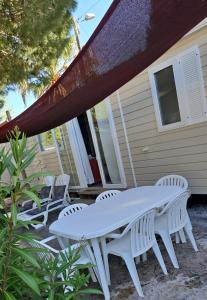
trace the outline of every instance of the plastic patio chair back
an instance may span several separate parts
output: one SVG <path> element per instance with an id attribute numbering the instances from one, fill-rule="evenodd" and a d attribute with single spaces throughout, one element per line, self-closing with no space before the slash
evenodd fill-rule
<path id="1" fill-rule="evenodd" d="M 188 188 L 188 184 L 187 180 L 183 176 L 177 175 L 169 175 L 162 177 L 157 181 L 155 185 L 158 186 L 176 186 L 180 187 L 185 190 L 189 189 Z"/>
<path id="2" fill-rule="evenodd" d="M 53 186 L 55 181 L 55 177 L 53 176 L 46 176 L 45 178 L 44 176 L 44 181 L 46 186 Z"/>
<path id="3" fill-rule="evenodd" d="M 58 217 L 58 219 L 60 219 L 67 216 L 71 215 L 77 212 L 82 210 L 83 209 L 89 205 L 82 203 L 78 203 L 80 204 L 76 204 L 70 205 L 63 209 L 60 213 Z"/>
<path id="4" fill-rule="evenodd" d="M 178 196 L 172 201 L 167 204 L 164 208 L 158 215 L 159 216 L 164 215 L 162 214 L 167 214 L 168 222 L 168 229 L 170 234 L 171 234 L 178 231 L 183 228 L 188 221 L 187 204 L 188 199 L 190 196 L 190 192 L 188 191 L 184 191 L 183 193 Z"/>
<path id="5" fill-rule="evenodd" d="M 130 232 L 131 240 L 131 245 L 132 257 L 136 257 L 144 253 L 149 249 L 151 248 L 155 240 L 154 225 L 155 209 L 148 211 L 142 215 L 134 218 L 134 220 L 129 223 L 122 233 L 119 238 L 123 238 L 126 234 Z"/>
<path id="6" fill-rule="evenodd" d="M 62 174 L 57 177 L 55 182 L 54 189 L 56 191 L 58 187 L 63 187 L 63 186 L 65 187 L 63 191 L 62 190 L 61 194 L 64 194 L 60 197 L 64 199 L 69 198 L 69 194 L 68 191 L 70 179 L 70 175 L 64 174 Z"/>
<path id="7" fill-rule="evenodd" d="M 70 179 L 70 175 L 64 174 L 59 175 L 56 179 L 56 181 L 55 185 L 67 185 L 68 187 Z"/>
<path id="8" fill-rule="evenodd" d="M 96 203 L 103 200 L 108 199 L 109 199 L 114 196 L 122 192 L 118 190 L 109 190 L 104 192 L 103 192 L 97 197 L 95 201 Z"/>
<path id="9" fill-rule="evenodd" d="M 55 257 L 55 255 L 59 253 L 59 251 L 42 242 L 43 241 L 33 240 L 31 243 L 30 241 L 30 245 L 34 248 L 42 249 L 42 251 L 38 251 L 36 252 L 37 256 L 44 260 L 49 261 L 50 259 Z"/>
<path id="10" fill-rule="evenodd" d="M 51 187 L 50 190 L 48 198 L 50 198 L 51 200 L 52 197 L 55 180 L 55 177 L 53 176 L 46 176 L 44 179 L 45 184 L 47 187 Z"/>

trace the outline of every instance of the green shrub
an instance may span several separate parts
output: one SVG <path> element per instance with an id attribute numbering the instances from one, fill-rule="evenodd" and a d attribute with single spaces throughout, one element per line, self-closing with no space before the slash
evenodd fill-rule
<path id="1" fill-rule="evenodd" d="M 40 202 L 37 193 L 41 186 L 33 184 L 34 180 L 42 176 L 49 175 L 45 173 L 35 173 L 25 178 L 25 170 L 32 162 L 35 157 L 35 146 L 28 148 L 26 147 L 27 141 L 26 136 L 22 134 L 16 129 L 9 137 L 10 150 L 8 151 L 4 148 L 0 150 L 0 180 L 4 171 L 7 170 L 10 177 L 10 184 L 0 181 L 0 300 L 37 300 L 46 299 L 50 300 L 73 299 L 79 299 L 80 295 L 95 293 L 102 294 L 98 290 L 86 289 L 89 281 L 89 276 L 82 272 L 82 268 L 87 268 L 76 263 L 79 257 L 79 250 L 72 251 L 70 250 L 55 257 L 49 255 L 49 259 L 45 259 L 48 255 L 42 257 L 38 256 L 39 251 L 43 251 L 43 249 L 35 248 L 30 246 L 37 237 L 30 233 L 27 227 L 35 221 L 21 221 L 17 219 L 18 208 L 25 197 L 34 201 L 40 208 Z M 22 231 L 22 226 L 26 229 Z"/>

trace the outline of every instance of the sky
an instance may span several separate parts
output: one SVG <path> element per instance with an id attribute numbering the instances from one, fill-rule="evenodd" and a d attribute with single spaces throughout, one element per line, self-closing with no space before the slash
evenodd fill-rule
<path id="1" fill-rule="evenodd" d="M 89 21 L 80 22 L 79 24 L 80 34 L 80 38 L 81 46 L 83 46 L 87 41 L 101 20 L 111 4 L 113 0 L 77 0 L 78 4 L 77 8 L 74 12 L 73 14 L 76 20 L 80 19 L 78 18 L 84 17 L 85 13 L 91 13 L 95 14 L 95 18 Z M 13 118 L 20 114 L 24 109 L 24 105 L 22 101 L 21 97 L 18 92 L 9 92 L 9 93 L 6 99 L 6 109 L 9 109 L 12 117 Z M 35 99 L 32 94 L 31 94 L 27 96 L 27 105 L 30 106 L 35 100 Z"/>

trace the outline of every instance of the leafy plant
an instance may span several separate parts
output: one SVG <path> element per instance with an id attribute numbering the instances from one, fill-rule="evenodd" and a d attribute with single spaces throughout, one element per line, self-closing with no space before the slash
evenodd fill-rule
<path id="1" fill-rule="evenodd" d="M 44 281 L 40 286 L 43 291 L 42 295 L 49 300 L 66 300 L 71 299 L 76 300 L 83 299 L 82 296 L 92 294 L 98 294 L 102 295 L 102 292 L 95 289 L 86 288 L 89 282 L 90 277 L 89 273 L 88 275 L 80 271 L 92 265 L 84 265 L 78 264 L 81 248 L 75 249 L 68 248 L 67 250 L 61 251 L 59 255 L 48 258 L 46 253 L 46 259 L 41 260 L 42 267 L 42 271 L 43 275 L 47 274 L 47 277 Z"/>
<path id="2" fill-rule="evenodd" d="M 0 300 L 34 300 L 47 299 L 51 300 L 72 299 L 78 299 L 79 295 L 98 292 L 93 290 L 87 290 L 86 287 L 90 276 L 77 272 L 84 267 L 76 264 L 79 257 L 79 252 L 69 251 L 55 257 L 53 255 L 39 256 L 39 252 L 45 250 L 35 247 L 27 246 L 34 243 L 35 236 L 28 231 L 28 226 L 35 221 L 22 221 L 18 220 L 18 211 L 22 201 L 29 198 L 33 201 L 40 207 L 40 202 L 37 192 L 42 185 L 34 184 L 34 180 L 42 176 L 49 175 L 46 173 L 36 173 L 24 178 L 23 174 L 25 170 L 32 162 L 35 157 L 35 146 L 28 148 L 26 147 L 27 141 L 26 136 L 20 133 L 18 129 L 14 129 L 16 130 L 10 135 L 9 140 L 10 149 L 2 148 L 0 151 L 0 180 L 5 169 L 9 172 L 10 180 L 9 184 L 0 181 Z M 66 286 L 72 287 L 68 290 Z"/>

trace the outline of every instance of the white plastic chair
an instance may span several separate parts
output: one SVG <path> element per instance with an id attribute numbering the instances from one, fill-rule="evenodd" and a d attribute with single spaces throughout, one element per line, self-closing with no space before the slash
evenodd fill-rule
<path id="1" fill-rule="evenodd" d="M 73 214 L 78 212 L 87 207 L 88 205 L 83 203 L 79 203 L 77 204 L 73 204 L 64 208 L 59 214 L 58 216 L 58 220 L 59 220 L 64 217 L 66 217 Z M 69 244 L 69 240 L 66 238 L 61 238 L 57 237 L 57 238 L 62 249 L 67 248 Z"/>
<path id="2" fill-rule="evenodd" d="M 103 200 L 107 200 L 121 192 L 122 191 L 116 190 L 107 190 L 109 191 L 105 191 L 100 194 L 96 199 L 95 201 L 96 203 Z"/>
<path id="3" fill-rule="evenodd" d="M 32 200 L 27 200 L 23 202 L 17 217 L 18 217 L 19 220 L 31 220 L 35 219 L 39 217 L 43 217 L 43 221 L 42 224 L 32 224 L 31 226 L 35 228 L 36 229 L 38 229 L 42 227 L 46 224 L 48 217 L 47 209 L 47 205 L 52 201 L 53 190 L 54 186 L 55 178 L 54 176 L 47 176 L 44 178 L 45 186 L 39 193 L 43 192 L 44 197 L 43 195 L 42 198 L 39 194 L 39 197 L 41 205 L 40 211 L 37 207 L 36 203 L 32 203 Z M 45 191 L 45 188 L 49 188 L 50 189 Z M 44 195 L 46 193 L 47 196 Z"/>
<path id="4" fill-rule="evenodd" d="M 177 175 L 168 175 L 163 177 L 162 177 L 157 181 L 155 185 L 158 186 L 177 186 L 185 190 L 189 189 L 188 188 L 188 184 L 187 180 L 183 176 Z"/>
<path id="5" fill-rule="evenodd" d="M 47 201 L 51 200 L 52 196 L 53 190 L 55 179 L 55 177 L 53 176 L 48 176 L 44 177 L 44 179 L 45 187 L 42 188 L 44 189 L 46 187 L 51 189 L 47 190 L 47 197 L 41 198 L 40 199 L 41 204 L 42 204 Z M 31 200 L 27 200 L 23 202 L 22 203 L 22 208 L 26 207 L 33 201 Z M 34 208 L 36 208 L 36 204 L 33 204 L 32 207 L 29 208 L 24 210 L 24 211 Z"/>
<path id="6" fill-rule="evenodd" d="M 70 199 L 68 191 L 69 187 L 70 177 L 70 175 L 66 174 L 62 174 L 60 175 L 56 178 L 55 185 L 56 186 L 65 186 L 64 199 Z"/>
<path id="7" fill-rule="evenodd" d="M 62 250 L 58 250 L 48 245 L 48 242 L 50 242 L 56 239 L 56 237 L 55 236 L 51 236 L 47 238 L 40 241 L 36 240 L 34 240 L 31 244 L 32 247 L 39 248 L 47 249 L 48 251 L 49 252 L 43 251 L 38 251 L 37 254 L 40 258 L 44 258 L 46 260 L 52 258 L 54 258 L 57 254 L 58 256 L 61 252 L 65 252 L 68 251 L 68 248 Z M 91 250 L 89 253 L 86 251 L 84 251 L 82 249 L 80 257 L 75 263 L 76 264 L 86 265 L 88 264 L 95 265 L 95 259 Z M 88 269 L 91 275 L 91 278 L 93 282 L 97 282 L 97 280 L 94 272 L 92 268 L 90 267 L 88 267 Z M 82 246 L 80 245 L 82 244 L 73 244 L 75 245 L 71 245 L 70 247 L 72 250 L 77 249 Z M 61 277 L 63 281 L 64 279 L 61 273 L 60 276 Z M 84 246 L 84 250 L 86 246 Z"/>
<path id="8" fill-rule="evenodd" d="M 137 272 L 136 267 L 134 260 L 137 257 L 145 253 L 151 248 L 152 248 L 164 273 L 167 274 L 167 272 L 160 250 L 155 237 L 154 228 L 154 221 L 155 211 L 151 210 L 142 215 L 137 217 L 131 222 L 128 225 L 121 234 L 117 234 L 117 238 L 107 244 L 105 238 L 101 239 L 104 261 L 108 282 L 110 285 L 110 277 L 108 261 L 108 254 L 112 254 L 123 258 L 125 262 L 134 284 L 139 295 L 143 298 L 143 293 Z"/>
<path id="9" fill-rule="evenodd" d="M 167 175 L 163 177 L 162 177 L 157 181 L 155 185 L 158 186 L 177 186 L 183 189 L 183 190 L 187 190 L 188 188 L 188 183 L 185 177 L 179 175 L 171 174 L 172 175 Z M 176 233 L 176 243 L 179 243 L 180 241 L 183 243 L 185 243 L 186 242 L 186 238 L 183 230 L 180 230 L 179 233 Z M 190 223 L 190 219 L 189 217 L 189 221 Z M 192 229 L 192 224 L 191 227 Z"/>
<path id="10" fill-rule="evenodd" d="M 120 193 L 122 192 L 118 190 L 110 190 L 102 192 L 100 195 L 99 194 L 95 201 L 95 203 L 97 203 L 103 200 L 108 200 Z M 115 234 L 115 238 L 116 238 L 116 234 L 119 233 L 119 230 L 117 230 L 115 231 L 110 233 L 104 238 L 114 238 L 114 234 Z"/>
<path id="11" fill-rule="evenodd" d="M 46 176 L 44 177 L 44 181 L 46 186 L 52 186 L 53 185 L 55 180 L 54 176 L 50 175 L 51 176 Z"/>
<path id="12" fill-rule="evenodd" d="M 88 205 L 83 203 L 77 203 L 79 204 L 74 204 L 67 207 L 63 209 L 60 213 L 58 217 L 58 220 L 65 217 L 69 216 L 81 211 L 85 208 L 89 206 Z M 89 245 L 87 243 L 83 249 L 82 248 L 81 254 L 81 258 L 82 256 L 84 257 L 88 256 L 93 258 L 93 254 Z M 68 239 L 64 238 L 59 238 L 57 235 L 57 238 L 61 248 L 63 249 L 67 248 L 70 244 Z M 95 276 L 92 268 L 89 269 L 93 281 L 95 280 Z M 73 244 L 72 246 L 77 248 L 78 247 L 80 246 L 80 243 L 75 243 L 77 244 Z M 98 278 L 98 273 L 96 268 L 95 273 L 96 271 L 96 275 Z M 93 259 L 93 263 L 95 266 L 95 259 Z"/>
<path id="13" fill-rule="evenodd" d="M 198 250 L 192 231 L 192 227 L 187 212 L 186 205 L 187 207 L 187 201 L 190 195 L 190 191 L 185 191 L 178 196 L 175 200 L 167 204 L 160 213 L 158 213 L 155 219 L 155 233 L 159 234 L 161 237 L 169 255 L 174 267 L 179 268 L 176 256 L 174 250 L 170 235 L 174 233 L 179 232 L 182 228 L 185 231 L 195 251 L 199 251 Z"/>
<path id="14" fill-rule="evenodd" d="M 68 191 L 70 179 L 70 176 L 66 174 L 62 174 L 57 177 L 55 184 L 55 185 L 52 186 L 52 197 L 50 198 L 45 199 L 41 201 L 41 209 L 37 208 L 37 207 L 36 203 L 33 204 L 33 208 L 25 211 L 18 214 L 18 219 L 21 220 L 31 220 L 35 219 L 39 217 L 43 217 L 43 220 L 41 224 L 36 224 L 38 225 L 33 224 L 32 226 L 36 229 L 38 229 L 46 225 L 48 219 L 49 213 L 60 208 L 64 207 L 64 206 L 69 204 L 71 200 Z M 47 178 L 45 182 L 50 183 L 52 182 L 52 178 Z M 54 183 L 54 178 L 53 181 Z"/>

